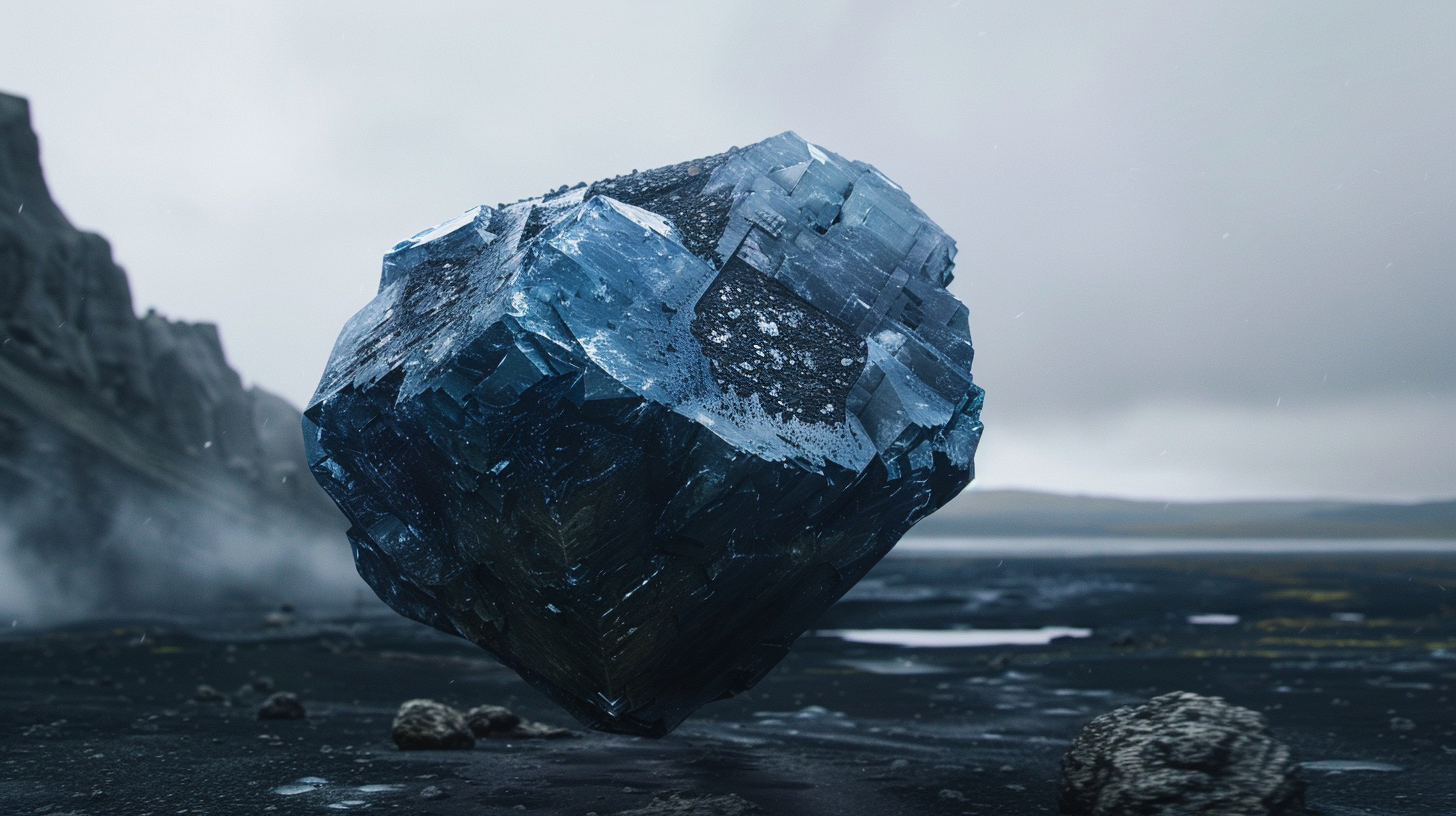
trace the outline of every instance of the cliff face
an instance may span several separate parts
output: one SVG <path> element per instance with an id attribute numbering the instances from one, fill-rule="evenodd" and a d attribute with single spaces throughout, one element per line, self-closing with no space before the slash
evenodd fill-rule
<path id="1" fill-rule="evenodd" d="M 202 569 L 226 571 L 242 549 L 250 562 L 265 550 L 283 559 L 270 568 L 287 573 L 291 562 L 317 560 L 312 543 L 292 548 L 288 540 L 324 541 L 331 537 L 346 555 L 342 517 L 308 474 L 299 431 L 300 413 L 277 396 L 244 385 L 226 361 L 215 325 L 174 322 L 154 313 L 136 317 L 125 273 L 113 261 L 105 238 L 75 229 L 49 196 L 26 100 L 0 93 L 0 538 L 27 592 L 60 593 L 101 607 L 165 606 L 257 579 L 257 572 L 199 590 L 196 580 L 158 595 L 157 588 Z"/>

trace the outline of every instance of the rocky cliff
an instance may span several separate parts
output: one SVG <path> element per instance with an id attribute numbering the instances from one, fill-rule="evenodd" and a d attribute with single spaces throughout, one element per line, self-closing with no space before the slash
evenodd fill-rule
<path id="1" fill-rule="evenodd" d="M 26 99 L 0 93 L 0 554 L 8 558 L 8 578 L 0 568 L 0 609 L 59 604 L 74 609 L 176 607 L 239 591 L 281 592 L 322 563 L 348 557 L 341 516 L 306 471 L 297 410 L 275 395 L 245 385 L 227 363 L 215 325 L 173 321 L 152 312 L 136 317 L 125 272 L 114 262 L 106 239 L 74 228 L 48 194 Z"/>

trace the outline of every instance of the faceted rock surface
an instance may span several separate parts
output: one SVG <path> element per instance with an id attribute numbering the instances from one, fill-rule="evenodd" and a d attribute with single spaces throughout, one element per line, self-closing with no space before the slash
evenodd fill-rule
<path id="1" fill-rule="evenodd" d="M 1176 816 L 1213 813 L 1229 816 L 1285 816 L 1304 812 L 1303 784 L 1296 776 L 1288 747 L 1274 738 L 1263 715 L 1216 698 L 1184 692 L 1173 692 L 1153 699 L 1141 706 L 1121 708 L 1095 718 L 1086 726 L 1062 760 L 1060 808 L 1063 813 L 1092 816 Z"/>
<path id="2" fill-rule="evenodd" d="M 965 306 L 948 293 L 955 243 L 882 174 L 787 134 L 703 159 L 569 188 L 508 205 L 482 206 L 401 243 L 385 256 L 379 294 L 344 328 L 303 423 L 311 469 L 348 517 L 359 572 L 396 611 L 483 646 L 591 727 L 623 733 L 664 735 L 700 705 L 750 687 L 781 659 L 795 638 L 887 552 L 911 525 L 955 496 L 971 479 L 982 393 L 971 378 L 972 349 Z"/>

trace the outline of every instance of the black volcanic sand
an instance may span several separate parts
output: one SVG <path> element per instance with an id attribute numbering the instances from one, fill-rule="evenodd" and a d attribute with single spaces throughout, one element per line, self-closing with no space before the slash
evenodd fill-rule
<path id="1" fill-rule="evenodd" d="M 1032 814 L 1055 812 L 1056 762 L 1080 726 L 1098 713 L 1175 689 L 1216 695 L 1264 712 L 1301 761 L 1351 760 L 1399 766 L 1388 771 L 1305 771 L 1312 808 L 1331 815 L 1456 813 L 1456 715 L 1450 687 L 1456 679 L 1456 555 L 1202 556 L 1015 559 L 892 557 L 826 615 L 821 628 L 1035 628 L 1048 625 L 1088 626 L 1095 634 L 1041 646 L 928 649 L 857 645 L 810 634 L 755 691 L 708 707 L 662 741 L 587 733 L 580 739 L 538 741 L 485 740 L 469 751 L 400 752 L 389 741 L 390 718 L 403 699 L 429 696 L 458 706 L 504 703 L 530 719 L 573 726 L 561 711 L 473 647 L 388 615 L 365 614 L 264 629 L 261 613 L 197 622 L 91 622 L 42 631 L 10 630 L 0 643 L 0 814 L 302 814 L 366 809 L 407 814 L 612 813 L 646 806 L 671 791 L 738 794 L 771 815 Z M 300 696 L 309 712 L 305 721 L 258 721 L 255 712 L 264 695 L 237 696 L 239 687 L 263 675 Z M 1189 614 L 1239 614 L 1238 625 L 1191 625 Z M 234 698 L 228 702 L 189 702 L 202 682 Z M 449 796 L 434 801 L 420 796 L 431 785 Z M 1392 717 L 1408 718 L 1414 728 L 1392 729 Z"/>

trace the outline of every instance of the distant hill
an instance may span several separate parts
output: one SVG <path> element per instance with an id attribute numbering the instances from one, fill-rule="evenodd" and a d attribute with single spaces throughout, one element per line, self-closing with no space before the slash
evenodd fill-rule
<path id="1" fill-rule="evenodd" d="M 298 411 L 281 398 L 244 384 L 226 360 L 216 326 L 134 313 L 126 274 L 114 262 L 106 239 L 74 228 L 47 191 L 26 99 L 0 93 L 0 613 L 43 605 L 66 612 L 174 607 L 240 590 L 308 594 L 313 570 L 325 561 L 349 565 L 343 517 L 312 479 L 305 464 Z"/>
<path id="2" fill-rule="evenodd" d="M 1015 536 L 1136 536 L 1189 538 L 1456 538 L 1456 500 L 1408 504 L 1389 504 L 1324 501 L 1252 501 L 1193 503 L 1129 500 L 1011 490 L 966 491 L 912 529 L 912 536 L 1010 537 Z"/>

